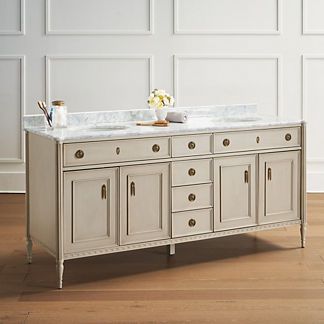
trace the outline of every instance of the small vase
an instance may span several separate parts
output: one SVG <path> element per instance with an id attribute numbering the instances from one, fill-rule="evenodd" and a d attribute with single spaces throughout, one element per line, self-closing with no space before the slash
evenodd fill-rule
<path id="1" fill-rule="evenodd" d="M 167 108 L 156 108 L 155 111 L 155 113 L 157 120 L 162 121 L 164 121 L 166 119 L 167 113 Z"/>

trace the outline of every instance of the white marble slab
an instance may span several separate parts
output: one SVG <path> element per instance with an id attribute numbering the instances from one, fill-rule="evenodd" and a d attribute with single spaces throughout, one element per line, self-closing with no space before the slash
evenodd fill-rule
<path id="1" fill-rule="evenodd" d="M 181 108 L 171 108 L 172 110 L 181 111 L 186 111 L 188 115 L 188 122 L 184 123 L 170 123 L 168 127 L 137 126 L 135 122 L 142 121 L 154 120 L 154 112 L 148 109 L 144 110 L 96 112 L 68 114 L 68 127 L 63 129 L 52 129 L 45 126 L 45 122 L 42 115 L 26 116 L 24 120 L 25 129 L 26 131 L 50 138 L 60 143 L 126 138 L 158 136 L 177 135 L 194 133 L 217 132 L 240 129 L 291 126 L 300 125 L 301 120 L 288 120 L 271 116 L 266 116 L 258 115 L 256 105 L 236 105 L 232 106 L 187 107 Z M 109 130 L 104 129 L 110 126 L 121 126 L 121 129 Z"/>

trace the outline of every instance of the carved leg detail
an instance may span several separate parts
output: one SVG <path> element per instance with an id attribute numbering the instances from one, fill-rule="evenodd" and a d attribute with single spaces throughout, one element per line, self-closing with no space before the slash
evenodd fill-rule
<path id="1" fill-rule="evenodd" d="M 300 228 L 301 240 L 301 246 L 303 249 L 306 245 L 306 233 L 307 225 L 305 224 L 301 224 Z"/>
<path id="2" fill-rule="evenodd" d="M 62 289 L 63 285 L 63 280 L 64 264 L 64 260 L 57 260 L 57 266 L 58 282 L 58 288 L 61 289 Z"/>
<path id="3" fill-rule="evenodd" d="M 175 255 L 175 244 L 170 244 L 169 247 L 169 255 Z"/>
<path id="4" fill-rule="evenodd" d="M 30 237 L 27 237 L 26 242 L 27 258 L 27 263 L 30 264 L 32 263 L 32 249 L 33 245 L 32 241 Z"/>

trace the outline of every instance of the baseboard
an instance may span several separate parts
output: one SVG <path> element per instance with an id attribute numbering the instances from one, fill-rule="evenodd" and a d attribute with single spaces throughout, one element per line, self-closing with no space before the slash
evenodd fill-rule
<path id="1" fill-rule="evenodd" d="M 307 192 L 310 193 L 323 193 L 324 191 L 324 172 L 310 172 L 308 173 L 307 174 Z"/>
<path id="2" fill-rule="evenodd" d="M 25 191 L 25 173 L 23 172 L 1 172 L 0 175 L 0 193 L 24 193 Z"/>

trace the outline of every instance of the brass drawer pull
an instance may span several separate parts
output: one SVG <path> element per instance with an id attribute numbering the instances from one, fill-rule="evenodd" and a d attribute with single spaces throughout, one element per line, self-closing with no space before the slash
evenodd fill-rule
<path id="1" fill-rule="evenodd" d="M 192 193 L 188 195 L 188 199 L 191 203 L 192 202 L 196 200 L 196 195 Z"/>
<path id="2" fill-rule="evenodd" d="M 188 171 L 189 176 L 194 176 L 196 174 L 196 170 L 194 168 L 190 168 Z"/>
<path id="3" fill-rule="evenodd" d="M 196 145 L 195 142 L 191 141 L 188 143 L 188 148 L 192 150 L 195 149 Z"/>
<path id="4" fill-rule="evenodd" d="M 223 145 L 226 147 L 230 145 L 230 140 L 226 138 L 226 139 L 223 140 Z"/>
<path id="5" fill-rule="evenodd" d="M 258 135 L 256 138 L 256 143 L 258 144 L 260 141 L 260 137 Z"/>
<path id="6" fill-rule="evenodd" d="M 107 188 L 105 184 L 103 184 L 101 188 L 101 197 L 102 199 L 106 199 L 107 197 Z"/>
<path id="7" fill-rule="evenodd" d="M 196 220 L 195 219 L 191 219 L 188 221 L 188 225 L 191 227 L 194 227 L 196 224 Z"/>
<path id="8" fill-rule="evenodd" d="M 77 150 L 75 153 L 75 157 L 79 159 L 83 158 L 84 156 L 84 151 L 80 150 Z"/>
<path id="9" fill-rule="evenodd" d="M 116 154 L 119 155 L 120 153 L 120 147 L 117 147 L 116 150 Z"/>
<path id="10" fill-rule="evenodd" d="M 158 144 L 154 144 L 152 147 L 152 151 L 155 152 L 155 153 L 160 151 L 160 146 Z"/>
<path id="11" fill-rule="evenodd" d="M 287 133 L 285 136 L 285 140 L 288 141 L 290 141 L 292 137 L 290 133 Z"/>
<path id="12" fill-rule="evenodd" d="M 135 183 L 132 181 L 130 185 L 130 194 L 131 196 L 135 196 Z"/>
<path id="13" fill-rule="evenodd" d="M 267 174 L 268 180 L 269 181 L 273 180 L 272 179 L 272 172 L 271 168 L 268 168 Z"/>
<path id="14" fill-rule="evenodd" d="M 249 183 L 249 174 L 247 170 L 245 170 L 244 173 L 244 181 L 245 183 Z"/>

